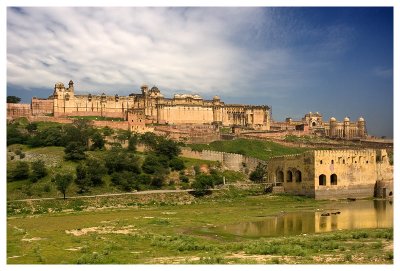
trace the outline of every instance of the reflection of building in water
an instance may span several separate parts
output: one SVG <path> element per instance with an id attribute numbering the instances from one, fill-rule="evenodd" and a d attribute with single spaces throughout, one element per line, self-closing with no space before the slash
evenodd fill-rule
<path id="1" fill-rule="evenodd" d="M 241 223 L 223 226 L 221 229 L 232 234 L 242 236 L 276 236 L 295 235 L 309 233 L 329 232 L 330 231 L 351 229 L 374 228 L 386 228 L 393 227 L 393 207 L 388 201 L 357 201 L 353 202 L 337 204 L 332 210 L 328 210 L 317 212 L 306 212 L 288 213 L 268 218 L 261 221 Z M 322 213 L 329 213 L 329 216 L 321 216 Z"/>

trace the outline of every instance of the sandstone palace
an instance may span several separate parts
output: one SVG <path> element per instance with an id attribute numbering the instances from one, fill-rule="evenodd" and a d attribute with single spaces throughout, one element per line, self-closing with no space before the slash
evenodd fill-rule
<path id="1" fill-rule="evenodd" d="M 142 85 L 139 93 L 133 93 L 127 96 L 120 96 L 116 94 L 112 96 L 104 94 L 98 95 L 86 94 L 88 95 L 75 94 L 74 81 L 70 80 L 67 88 L 60 82 L 55 84 L 53 94 L 46 99 L 33 97 L 31 104 L 7 104 L 7 117 L 12 119 L 21 116 L 35 117 L 42 116 L 51 116 L 58 119 L 74 116 L 93 116 L 117 118 L 125 121 L 126 127 L 132 131 L 139 132 L 149 131 L 148 124 L 189 125 L 195 126 L 204 125 L 209 125 L 231 127 L 237 127 L 257 131 L 290 133 L 294 131 L 304 134 L 311 134 L 333 138 L 351 139 L 366 138 L 367 134 L 365 120 L 361 117 L 355 122 L 351 122 L 347 116 L 341 123 L 332 116 L 328 122 L 324 122 L 321 113 L 308 113 L 300 120 L 294 120 L 288 118 L 283 122 L 276 122 L 272 121 L 270 106 L 262 105 L 226 104 L 220 100 L 220 96 L 214 96 L 212 100 L 205 100 L 198 95 L 186 94 L 176 94 L 171 98 L 166 98 L 156 86 L 150 88 L 146 85 Z"/>
<path id="2" fill-rule="evenodd" d="M 127 120 L 134 126 L 153 123 L 160 124 L 218 124 L 226 126 L 238 125 L 258 130 L 269 130 L 270 120 L 270 112 L 268 106 L 254 106 L 246 105 L 226 104 L 220 100 L 219 96 L 214 96 L 212 100 L 204 100 L 199 95 L 179 94 L 175 94 L 173 98 L 165 98 L 158 88 L 154 86 L 151 89 L 146 85 L 141 86 L 141 93 L 135 94 L 133 93 L 128 96 L 108 96 L 103 93 L 102 95 L 76 95 L 72 79 L 66 88 L 63 83 L 56 83 L 53 95 L 48 99 L 52 101 L 53 106 L 52 111 L 55 117 L 66 116 L 99 116 L 123 118 Z M 40 108 L 40 100 L 31 102 L 34 109 L 36 102 Z"/>

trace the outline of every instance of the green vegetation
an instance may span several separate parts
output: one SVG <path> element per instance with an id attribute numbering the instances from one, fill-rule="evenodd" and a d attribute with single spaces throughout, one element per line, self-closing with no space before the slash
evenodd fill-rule
<path id="1" fill-rule="evenodd" d="M 353 264 L 360 263 L 388 264 L 393 263 L 393 229 L 377 229 L 345 230 L 327 233 L 267 238 L 250 238 L 235 236 L 214 231 L 214 227 L 245 221 L 263 220 L 263 216 L 279 213 L 281 210 L 292 211 L 309 208 L 313 209 L 322 208 L 326 202 L 311 199 L 286 196 L 263 195 L 255 190 L 244 190 L 230 189 L 212 193 L 199 199 L 186 193 L 156 195 L 128 195 L 116 197 L 38 201 L 29 203 L 23 202 L 10 202 L 7 207 L 9 216 L 7 223 L 7 255 L 9 264 L 28 263 L 43 263 L 47 264 L 66 263 L 84 263 L 88 264 L 105 263 L 182 263 L 190 264 L 209 263 L 232 264 L 236 263 L 281 264 L 300 263 L 304 264 L 327 263 Z M 26 216 L 33 212 L 35 217 Z"/>
<path id="2" fill-rule="evenodd" d="M 19 103 L 21 100 L 21 98 L 16 96 L 7 96 L 7 103 Z"/>
<path id="3" fill-rule="evenodd" d="M 291 154 L 295 154 L 302 153 L 308 149 L 300 148 L 287 147 L 276 143 L 268 141 L 264 141 L 244 139 L 235 139 L 237 140 L 225 141 L 215 141 L 209 144 L 189 144 L 188 146 L 193 150 L 197 151 L 206 150 L 210 150 L 242 154 L 248 156 L 257 158 L 262 160 L 266 160 L 274 156 L 287 155 Z"/>

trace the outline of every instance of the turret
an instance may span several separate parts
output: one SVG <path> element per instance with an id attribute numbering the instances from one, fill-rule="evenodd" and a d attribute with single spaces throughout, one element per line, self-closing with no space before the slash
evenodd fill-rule
<path id="1" fill-rule="evenodd" d="M 350 137 L 350 133 L 349 135 L 350 129 L 350 119 L 347 117 L 345 117 L 343 121 L 344 123 L 344 132 L 343 130 L 344 134 L 344 138 L 349 139 Z"/>
<path id="2" fill-rule="evenodd" d="M 68 86 L 69 86 L 67 90 L 67 91 L 74 92 L 74 84 L 72 80 L 70 80 Z"/>
<path id="3" fill-rule="evenodd" d="M 330 127 L 329 136 L 331 137 L 335 137 L 336 135 L 336 130 L 337 122 L 335 118 L 333 117 L 331 117 L 330 120 Z"/>
<path id="4" fill-rule="evenodd" d="M 358 132 L 358 136 L 362 138 L 364 138 L 366 135 L 365 121 L 363 117 L 360 117 L 357 122 Z"/>

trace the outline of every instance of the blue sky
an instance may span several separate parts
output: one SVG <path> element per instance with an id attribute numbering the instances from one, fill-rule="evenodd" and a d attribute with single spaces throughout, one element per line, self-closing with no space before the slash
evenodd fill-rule
<path id="1" fill-rule="evenodd" d="M 157 85 L 167 97 L 184 92 L 201 94 L 205 99 L 217 94 L 227 103 L 267 104 L 271 106 L 274 120 L 284 120 L 285 116 L 298 119 L 310 111 L 323 113 L 325 121 L 332 116 L 342 120 L 347 115 L 352 121 L 362 116 L 366 119 L 368 132 L 373 135 L 393 137 L 393 9 L 381 7 L 371 8 L 364 7 L 278 8 L 141 8 L 33 8 L 7 8 L 7 95 L 18 95 L 27 103 L 32 96 L 46 97 L 50 95 L 55 82 L 60 81 L 66 83 L 72 79 L 78 92 L 87 93 L 127 94 L 138 91 L 141 84 Z"/>

